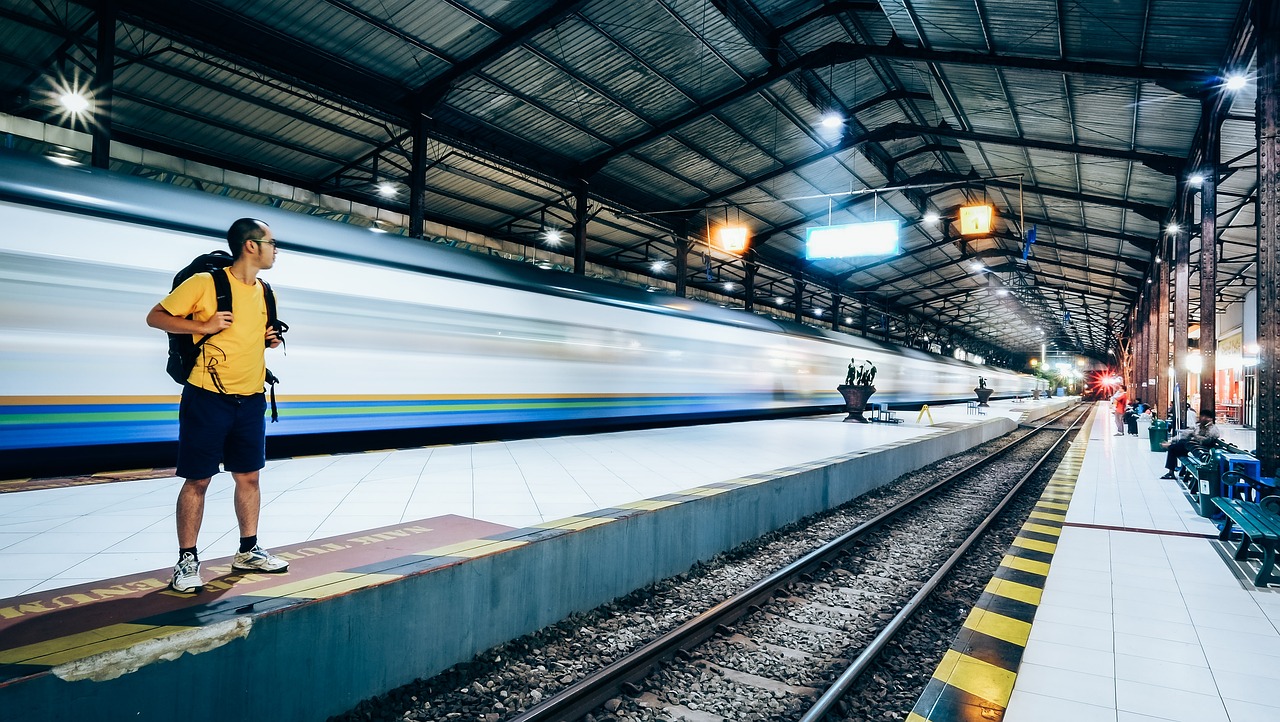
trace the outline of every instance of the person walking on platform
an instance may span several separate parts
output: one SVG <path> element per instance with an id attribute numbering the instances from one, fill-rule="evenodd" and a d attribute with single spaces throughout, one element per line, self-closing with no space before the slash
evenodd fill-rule
<path id="1" fill-rule="evenodd" d="M 1187 455 L 1191 449 L 1208 447 L 1221 439 L 1221 433 L 1214 422 L 1215 416 L 1213 410 L 1205 409 L 1200 411 L 1196 426 L 1183 430 L 1171 441 L 1161 444 L 1167 450 L 1165 466 L 1168 472 L 1159 478 L 1166 479 L 1174 479 L 1177 459 Z"/>
<path id="2" fill-rule="evenodd" d="M 1116 436 L 1125 436 L 1125 421 L 1124 417 L 1126 409 L 1126 403 L 1127 397 L 1125 391 L 1125 387 L 1121 386 L 1111 398 L 1114 413 L 1116 429 Z"/>
<path id="3" fill-rule="evenodd" d="M 269 326 L 263 283 L 257 279 L 259 272 L 273 267 L 278 252 L 269 227 L 262 221 L 245 218 L 235 221 L 226 234 L 233 261 L 220 272 L 229 275 L 233 312 L 218 311 L 214 281 L 210 273 L 195 273 L 150 310 L 145 322 L 150 326 L 172 334 L 191 334 L 197 338 L 212 334 L 201 346 L 196 362 L 183 388 L 179 412 L 179 437 L 177 475 L 185 479 L 177 500 L 177 529 L 179 556 L 170 585 L 177 592 L 194 593 L 203 589 L 196 541 L 203 518 L 206 491 L 220 464 L 234 477 L 234 506 L 240 533 L 239 551 L 233 558 L 232 569 L 245 572 L 285 573 L 289 564 L 257 544 L 257 529 L 260 510 L 260 471 L 265 465 L 265 348 L 276 348 L 282 343 L 278 333 Z"/>

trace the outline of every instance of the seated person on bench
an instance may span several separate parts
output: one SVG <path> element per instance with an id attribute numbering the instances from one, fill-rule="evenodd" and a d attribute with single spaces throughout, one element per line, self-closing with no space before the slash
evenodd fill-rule
<path id="1" fill-rule="evenodd" d="M 1203 409 L 1199 414 L 1196 426 L 1184 430 L 1169 442 L 1163 443 L 1162 447 L 1167 448 L 1166 464 L 1167 473 L 1159 478 L 1166 479 L 1173 479 L 1178 458 L 1185 456 L 1194 448 L 1206 448 L 1221 440 L 1221 433 L 1214 423 L 1215 416 L 1212 409 Z"/>

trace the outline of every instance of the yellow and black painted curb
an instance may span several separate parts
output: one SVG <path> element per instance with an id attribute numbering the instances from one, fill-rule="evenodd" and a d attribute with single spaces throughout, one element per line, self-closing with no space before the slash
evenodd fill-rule
<path id="1" fill-rule="evenodd" d="M 1012 693 L 1017 674 L 1085 453 L 1094 412 L 1091 412 L 1007 552 L 908 716 L 908 722 L 989 722 L 1002 720 Z"/>

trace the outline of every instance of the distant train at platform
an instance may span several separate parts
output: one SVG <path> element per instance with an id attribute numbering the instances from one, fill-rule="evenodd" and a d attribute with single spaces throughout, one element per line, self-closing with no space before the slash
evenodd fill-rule
<path id="1" fill-rule="evenodd" d="M 625 422 L 739 417 L 834 407 L 850 358 L 873 361 L 879 370 L 874 401 L 898 403 L 970 400 L 979 375 L 1002 397 L 1030 394 L 1037 384 L 1033 377 L 680 298 L 583 278 L 248 202 L 100 170 L 58 167 L 38 157 L 0 151 L 0 365 L 0 455 L 16 451 L 54 456 L 176 440 L 178 387 L 165 374 L 166 338 L 143 323 L 147 311 L 168 292 L 172 276 L 198 254 L 225 247 L 225 230 L 236 217 L 259 217 L 271 226 L 281 252 L 276 267 L 264 275 L 279 296 L 280 316 L 291 326 L 285 349 L 268 351 L 268 366 L 280 379 L 280 423 L 267 425 L 271 436 L 442 429 L 483 424 L 518 427 L 576 422 L 597 426 Z"/>

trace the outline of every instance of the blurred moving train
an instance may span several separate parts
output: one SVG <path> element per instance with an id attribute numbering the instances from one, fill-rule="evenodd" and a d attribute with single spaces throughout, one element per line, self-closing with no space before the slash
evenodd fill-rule
<path id="1" fill-rule="evenodd" d="M 693 301 L 564 274 L 220 196 L 99 170 L 60 167 L 40 157 L 0 150 L 0 460 L 0 473 L 105 469 L 116 463 L 171 464 L 179 388 L 165 374 L 166 338 L 142 322 L 148 310 L 167 293 L 173 274 L 198 254 L 225 247 L 225 230 L 236 217 L 259 217 L 270 225 L 281 249 L 276 267 L 265 274 L 280 298 L 280 316 L 291 325 L 286 351 L 268 351 L 268 365 L 280 378 L 280 424 L 269 424 L 269 449 L 278 454 L 285 439 L 349 438 L 354 431 L 375 448 L 439 440 L 430 433 L 479 425 L 498 427 L 490 436 L 539 433 L 547 424 L 605 426 L 644 420 L 756 416 L 834 407 L 849 358 L 870 359 L 878 366 L 876 401 L 899 403 L 970 399 L 979 374 L 1002 396 L 1031 393 L 1035 378 Z"/>

